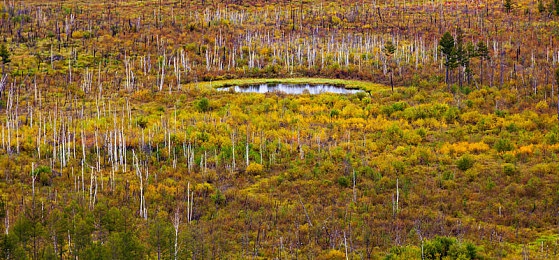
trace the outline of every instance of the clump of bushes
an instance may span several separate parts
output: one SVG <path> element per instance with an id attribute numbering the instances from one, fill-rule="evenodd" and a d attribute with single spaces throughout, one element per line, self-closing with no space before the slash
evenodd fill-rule
<path id="1" fill-rule="evenodd" d="M 475 160 L 468 154 L 466 154 L 459 158 L 456 163 L 459 170 L 465 171 L 469 169 L 474 166 Z"/>
<path id="2" fill-rule="evenodd" d="M 494 149 L 498 151 L 499 152 L 504 152 L 513 150 L 514 147 L 513 146 L 510 140 L 505 138 L 500 138 L 502 139 L 497 140 L 494 145 Z"/>
<path id="3" fill-rule="evenodd" d="M 199 100 L 196 105 L 197 109 L 201 112 L 206 112 L 210 110 L 210 106 L 209 101 L 208 99 L 204 97 Z"/>
<path id="4" fill-rule="evenodd" d="M 253 175 L 259 175 L 263 173 L 264 169 L 263 165 L 262 165 L 258 163 L 251 163 L 247 166 L 246 170 L 246 173 Z"/>

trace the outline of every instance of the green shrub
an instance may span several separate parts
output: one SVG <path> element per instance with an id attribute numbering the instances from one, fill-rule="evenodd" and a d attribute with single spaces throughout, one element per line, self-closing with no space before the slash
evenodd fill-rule
<path id="1" fill-rule="evenodd" d="M 478 259 L 478 250 L 476 246 L 469 242 L 458 242 L 456 238 L 452 237 L 442 237 L 438 236 L 434 238 L 425 242 L 424 249 L 424 255 L 425 259 L 447 259 L 447 257 L 450 259 Z"/>
<path id="2" fill-rule="evenodd" d="M 451 259 L 477 259 L 477 250 L 476 246 L 471 243 L 467 242 L 465 243 L 456 243 L 451 245 L 449 249 L 448 255 L 449 255 Z"/>
<path id="3" fill-rule="evenodd" d="M 488 178 L 486 184 L 486 189 L 488 190 L 492 190 L 494 187 L 495 189 L 496 183 L 490 178 Z"/>
<path id="4" fill-rule="evenodd" d="M 547 143 L 551 145 L 559 143 L 559 135 L 557 129 L 554 129 L 545 135 L 546 141 Z"/>
<path id="5" fill-rule="evenodd" d="M 514 175 L 519 172 L 518 171 L 517 167 L 513 164 L 509 163 L 505 163 L 503 166 L 503 172 L 507 175 L 512 176 L 510 175 Z"/>
<path id="6" fill-rule="evenodd" d="M 424 255 L 426 259 L 442 259 L 448 255 L 451 245 L 455 244 L 456 243 L 456 239 L 455 238 L 443 237 L 438 237 L 438 236 L 433 239 L 426 242 L 424 246 Z"/>
<path id="7" fill-rule="evenodd" d="M 337 180 L 337 182 L 340 186 L 344 187 L 348 187 L 350 186 L 350 182 L 349 178 L 348 178 L 344 176 L 340 176 Z"/>
<path id="8" fill-rule="evenodd" d="M 454 179 L 454 175 L 453 173 L 449 171 L 445 171 L 444 173 L 443 171 L 442 179 L 445 180 L 452 180 Z"/>
<path id="9" fill-rule="evenodd" d="M 507 116 L 509 113 L 508 111 L 504 110 L 495 110 L 495 112 L 494 112 L 496 116 L 503 118 Z"/>
<path id="10" fill-rule="evenodd" d="M 145 129 L 147 126 L 148 122 L 146 118 L 142 117 L 141 117 L 136 120 L 136 123 L 140 128 Z"/>
<path id="11" fill-rule="evenodd" d="M 382 112 L 388 116 L 389 116 L 393 113 L 399 111 L 404 111 L 408 106 L 409 105 L 405 102 L 396 102 L 390 105 L 383 106 L 381 110 L 382 110 Z"/>
<path id="12" fill-rule="evenodd" d="M 450 123 L 454 122 L 459 117 L 460 111 L 458 108 L 454 107 L 451 107 L 444 113 L 444 117 L 447 122 Z"/>
<path id="13" fill-rule="evenodd" d="M 216 189 L 215 193 L 210 196 L 210 199 L 217 205 L 223 205 L 225 203 L 226 199 L 224 195 L 223 195 L 219 189 Z"/>
<path id="14" fill-rule="evenodd" d="M 507 131 L 511 133 L 519 131 L 518 130 L 518 126 L 514 123 L 509 124 L 506 128 L 507 130 Z"/>
<path id="15" fill-rule="evenodd" d="M 36 176 L 39 182 L 44 186 L 50 186 L 51 182 L 52 175 L 52 171 L 50 167 L 46 166 L 40 166 L 31 174 L 35 176 Z"/>
<path id="16" fill-rule="evenodd" d="M 463 171 L 465 171 L 469 169 L 473 166 L 475 162 L 473 158 L 470 155 L 466 154 L 459 158 L 456 163 L 458 168 Z"/>
<path id="17" fill-rule="evenodd" d="M 340 111 L 336 109 L 332 109 L 330 112 L 330 117 L 333 118 L 338 117 L 340 113 Z"/>
<path id="18" fill-rule="evenodd" d="M 494 149 L 498 151 L 499 152 L 504 152 L 513 150 L 514 147 L 513 146 L 510 140 L 505 138 L 500 138 L 502 139 L 497 140 L 494 145 Z"/>
<path id="19" fill-rule="evenodd" d="M 366 96 L 366 93 L 364 92 L 358 92 L 357 91 L 356 96 L 361 102 Z"/>
<path id="20" fill-rule="evenodd" d="M 201 112 L 205 112 L 209 111 L 210 107 L 209 101 L 208 99 L 204 97 L 199 100 L 196 105 L 197 109 Z"/>

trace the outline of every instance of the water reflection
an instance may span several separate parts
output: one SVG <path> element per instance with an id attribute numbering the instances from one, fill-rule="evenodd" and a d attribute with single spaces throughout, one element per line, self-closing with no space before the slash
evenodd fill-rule
<path id="1" fill-rule="evenodd" d="M 229 87 L 222 88 L 218 88 L 218 90 L 223 91 L 230 91 L 232 88 L 235 92 L 244 93 L 258 93 L 279 92 L 289 94 L 301 94 L 305 93 L 314 94 L 326 93 L 347 94 L 354 94 L 358 92 L 363 92 L 362 90 L 354 89 L 347 89 L 341 86 L 325 85 L 297 84 L 269 84 L 249 85 Z"/>

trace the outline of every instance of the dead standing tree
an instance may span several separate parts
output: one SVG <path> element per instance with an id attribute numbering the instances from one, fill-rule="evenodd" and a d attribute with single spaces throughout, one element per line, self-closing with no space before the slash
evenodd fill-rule
<path id="1" fill-rule="evenodd" d="M 390 83 L 392 91 L 394 91 L 393 71 L 394 67 L 392 58 L 395 52 L 396 48 L 392 42 L 393 41 L 388 41 L 385 45 L 383 49 L 383 51 L 386 57 L 386 63 L 388 63 L 390 76 Z"/>

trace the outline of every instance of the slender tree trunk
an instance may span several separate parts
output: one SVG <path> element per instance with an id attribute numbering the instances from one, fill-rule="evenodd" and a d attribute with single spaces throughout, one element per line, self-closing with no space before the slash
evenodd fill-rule
<path id="1" fill-rule="evenodd" d="M 449 73 L 450 74 L 449 68 L 447 65 L 446 68 L 445 82 L 447 85 L 447 87 L 450 93 L 451 90 L 450 85 Z"/>
<path id="2" fill-rule="evenodd" d="M 464 68 L 461 66 L 460 66 L 458 78 L 459 80 L 459 84 L 460 88 L 462 87 L 463 83 Z"/>
<path id="3" fill-rule="evenodd" d="M 174 259 L 176 260 L 178 255 L 178 234 L 179 232 L 180 218 L 178 206 L 175 212 L 175 216 L 174 218 L 173 225 L 175 230 L 174 249 Z"/>
<path id="4" fill-rule="evenodd" d="M 448 82 L 449 72 L 448 67 L 445 66 L 445 82 L 448 86 L 449 80 Z"/>
<path id="5" fill-rule="evenodd" d="M 501 53 L 500 68 L 500 87 L 502 88 L 504 84 L 504 61 L 505 53 L 504 49 Z"/>
<path id="6" fill-rule="evenodd" d="M 348 254 L 348 250 L 347 241 L 345 230 L 344 232 L 344 242 L 345 252 L 345 256 L 346 260 L 349 260 Z"/>
<path id="7" fill-rule="evenodd" d="M 393 77 L 393 72 L 391 69 L 390 78 L 390 82 L 392 90 L 392 92 L 394 92 L 394 88 Z"/>

